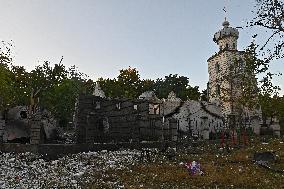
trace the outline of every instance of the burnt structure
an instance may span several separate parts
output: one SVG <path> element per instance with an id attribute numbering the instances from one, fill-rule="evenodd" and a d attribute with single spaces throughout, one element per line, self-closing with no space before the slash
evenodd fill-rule
<path id="1" fill-rule="evenodd" d="M 157 141 L 166 140 L 171 141 L 175 140 L 177 135 L 177 120 L 173 118 L 165 118 L 161 109 L 162 101 L 157 99 L 137 99 L 133 100 L 127 99 L 109 99 L 91 95 L 80 95 L 78 99 L 76 112 L 75 115 L 75 123 L 77 138 L 77 143 L 112 142 L 126 142 Z"/>
<path id="2" fill-rule="evenodd" d="M 39 110 L 32 114 L 28 111 L 28 106 L 18 106 L 5 110 L 2 115 L 0 112 L 0 142 L 25 143 L 38 144 L 47 143 L 57 139 L 58 137 L 56 120 L 53 117 L 49 112 L 45 110 L 41 111 Z"/>

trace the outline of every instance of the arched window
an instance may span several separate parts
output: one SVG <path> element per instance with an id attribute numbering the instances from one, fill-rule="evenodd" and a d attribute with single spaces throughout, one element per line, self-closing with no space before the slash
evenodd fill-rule
<path id="1" fill-rule="evenodd" d="M 229 44 L 226 43 L 226 49 L 229 49 Z"/>
<path id="2" fill-rule="evenodd" d="M 220 85 L 218 83 L 216 86 L 216 95 L 219 96 L 220 96 L 221 92 Z"/>
<path id="3" fill-rule="evenodd" d="M 220 72 L 220 66 L 218 62 L 215 64 L 215 72 L 218 73 Z"/>
<path id="4" fill-rule="evenodd" d="M 236 45 L 237 44 L 233 43 L 233 49 L 236 49 Z"/>
<path id="5" fill-rule="evenodd" d="M 241 58 L 239 61 L 239 69 L 241 69 L 241 71 L 244 67 L 244 62 Z"/>

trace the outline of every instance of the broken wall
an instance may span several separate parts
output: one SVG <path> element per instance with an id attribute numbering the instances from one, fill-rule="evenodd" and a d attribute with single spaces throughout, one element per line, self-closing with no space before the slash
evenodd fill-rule
<path id="1" fill-rule="evenodd" d="M 166 132 L 166 130 L 173 130 L 174 128 L 172 123 L 170 128 L 164 130 L 164 125 L 160 109 L 160 101 L 139 99 L 135 100 L 125 99 L 109 99 L 86 95 L 80 95 L 78 102 L 78 106 L 76 119 L 77 142 L 80 143 L 105 142 L 109 142 L 113 141 L 117 142 L 122 141 L 137 141 L 148 140 L 153 141 L 163 139 L 163 137 L 170 138 L 167 133 L 171 133 L 173 136 L 172 132 Z"/>

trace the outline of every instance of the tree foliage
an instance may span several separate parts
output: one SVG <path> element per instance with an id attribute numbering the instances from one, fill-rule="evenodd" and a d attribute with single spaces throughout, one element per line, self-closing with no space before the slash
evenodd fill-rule
<path id="1" fill-rule="evenodd" d="M 192 87 L 189 84 L 189 78 L 188 78 L 184 76 L 179 76 L 176 74 L 172 75 L 171 73 L 169 76 L 165 76 L 165 78 L 163 79 L 157 79 L 154 85 L 154 90 L 159 98 L 167 98 L 168 94 L 172 91 L 176 93 L 177 97 L 181 98 L 183 100 L 189 100 L 187 99 L 198 100 L 200 96 L 200 94 L 198 89 L 199 87 L 198 86 Z"/>
<path id="2" fill-rule="evenodd" d="M 266 55 L 267 60 L 269 61 L 275 58 L 283 58 L 284 56 L 283 52 L 284 42 L 284 2 L 281 0 L 257 0 L 257 4 L 256 9 L 254 12 L 255 13 L 255 17 L 248 23 L 249 25 L 254 27 L 254 26 L 263 28 L 270 32 L 270 36 L 266 39 L 265 43 L 260 46 L 260 50 L 264 53 L 261 55 Z"/>
<path id="3" fill-rule="evenodd" d="M 68 69 L 62 64 L 56 64 L 53 66 L 47 61 L 41 65 L 37 66 L 29 72 L 22 66 L 16 66 L 12 64 L 12 60 L 7 53 L 0 55 L 0 106 L 0 111 L 4 110 L 11 107 L 19 105 L 30 105 L 31 101 L 31 96 L 35 98 L 37 107 L 44 108 L 51 111 L 61 126 L 65 126 L 72 120 L 72 116 L 76 99 L 80 93 L 88 91 L 90 93 L 92 89 L 93 82 L 86 79 L 84 74 L 80 73 L 74 65 Z"/>
<path id="4" fill-rule="evenodd" d="M 12 47 L 11 43 L 5 43 L 3 40 L 0 45 L 0 111 L 4 109 L 8 104 L 8 106 L 13 104 L 13 96 L 9 95 L 12 93 L 13 93 L 13 72 L 11 71 L 12 61 L 11 49 Z"/>
<path id="5" fill-rule="evenodd" d="M 138 98 L 139 95 L 146 91 L 153 90 L 154 81 L 150 79 L 145 79 L 145 80 L 140 78 L 139 71 L 135 68 L 133 68 L 129 67 L 128 69 L 124 69 L 120 70 L 120 74 L 116 78 L 112 79 L 106 78 L 108 79 L 99 78 L 98 82 L 104 91 L 107 97 L 118 98 L 116 97 L 123 98 L 128 98 L 133 99 Z"/>
<path id="6" fill-rule="evenodd" d="M 226 71 L 224 71 L 224 76 L 220 80 L 226 83 L 222 89 L 222 93 L 220 97 L 222 101 L 226 102 L 230 104 L 233 111 L 240 118 L 244 117 L 247 110 L 253 110 L 261 108 L 259 102 L 264 99 L 258 97 L 269 97 L 275 94 L 277 94 L 279 87 L 272 84 L 272 78 L 269 72 L 269 62 L 262 59 L 258 58 L 257 50 L 257 46 L 255 43 L 251 43 L 251 45 L 246 49 L 242 58 L 236 59 L 231 63 Z"/>
<path id="7" fill-rule="evenodd" d="M 88 80 L 86 75 L 78 71 L 76 67 L 74 66 L 67 68 L 62 64 L 63 57 L 59 63 L 52 66 L 50 62 L 46 61 L 42 64 L 37 66 L 32 70 L 28 71 L 22 66 L 16 66 L 12 64 L 11 52 L 8 47 L 5 51 L 1 51 L 0 56 L 0 112 L 8 108 L 19 105 L 24 105 L 33 107 L 43 108 L 51 111 L 61 126 L 66 126 L 71 121 L 75 106 L 76 98 L 82 93 L 92 94 L 94 87 L 94 82 L 89 79 Z M 173 75 L 166 76 L 165 79 L 157 79 L 156 81 L 149 79 L 141 79 L 137 69 L 129 67 L 130 68 L 120 70 L 119 75 L 114 79 L 105 79 L 101 78 L 98 80 L 107 97 L 115 98 L 117 97 L 134 99 L 144 92 L 151 90 L 155 91 L 160 98 L 166 98 L 169 92 L 174 91 L 178 96 L 184 100 L 189 99 L 198 99 L 199 97 L 198 87 L 190 87 L 188 78 L 183 76 Z"/>
<path id="8" fill-rule="evenodd" d="M 106 95 L 106 96 L 114 98 L 118 97 L 121 98 L 123 97 L 132 99 L 136 98 L 140 95 L 143 90 L 143 88 L 142 83 L 146 83 L 149 88 L 150 83 L 147 81 L 141 80 L 140 77 L 138 70 L 134 68 L 129 67 L 128 69 L 124 69 L 120 70 L 120 74 L 115 79 L 111 79 L 107 78 L 108 79 L 99 78 L 98 82 L 104 91 Z"/>
<path id="9" fill-rule="evenodd" d="M 158 98 L 167 98 L 168 94 L 173 91 L 183 100 L 192 99 L 196 100 L 200 98 L 200 94 L 198 90 L 199 86 L 191 87 L 189 84 L 189 79 L 183 76 L 179 76 L 176 74 L 167 76 L 163 79 L 159 78 L 155 81 L 150 79 L 141 79 L 138 70 L 134 68 L 129 67 L 128 69 L 124 69 L 120 70 L 120 73 L 117 78 L 113 79 L 106 79 L 100 78 L 98 81 L 100 84 L 106 95 L 106 96 L 114 98 L 117 97 L 121 98 L 123 97 L 133 99 L 138 98 L 143 92 L 148 91 L 154 91 Z"/>

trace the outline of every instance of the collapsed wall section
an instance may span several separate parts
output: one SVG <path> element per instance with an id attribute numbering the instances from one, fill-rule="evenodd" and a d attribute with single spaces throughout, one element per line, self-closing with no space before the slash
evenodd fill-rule
<path id="1" fill-rule="evenodd" d="M 78 101 L 75 119 L 76 123 L 75 122 L 78 143 L 110 142 L 146 141 L 156 141 L 165 139 L 172 140 L 176 134 L 177 124 L 176 120 L 171 120 L 170 127 L 164 127 L 165 123 L 160 109 L 161 101 L 157 100 L 152 100 L 138 99 L 134 100 L 128 99 L 110 99 L 89 95 L 80 95 Z"/>

